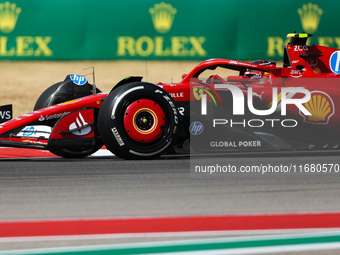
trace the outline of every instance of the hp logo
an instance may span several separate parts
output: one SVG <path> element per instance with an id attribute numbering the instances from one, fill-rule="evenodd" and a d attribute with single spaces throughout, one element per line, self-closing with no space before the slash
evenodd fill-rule
<path id="1" fill-rule="evenodd" d="M 329 63 L 331 70 L 335 73 L 340 74 L 339 63 L 340 65 L 340 51 L 335 51 L 337 52 L 333 52 L 330 58 Z"/>
<path id="2" fill-rule="evenodd" d="M 202 133 L 204 128 L 203 124 L 201 122 L 195 121 L 197 122 L 193 122 L 190 126 L 189 129 L 190 133 L 194 135 L 198 135 Z"/>
<path id="3" fill-rule="evenodd" d="M 84 85 L 87 81 L 87 80 L 84 76 L 78 75 L 74 75 L 70 76 L 70 77 L 74 84 L 75 83 L 77 85 Z"/>

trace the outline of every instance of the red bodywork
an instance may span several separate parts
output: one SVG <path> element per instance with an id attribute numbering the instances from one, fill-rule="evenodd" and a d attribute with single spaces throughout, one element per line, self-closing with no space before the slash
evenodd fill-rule
<path id="1" fill-rule="evenodd" d="M 26 114 L 14 119 L 8 121 L 4 123 L 0 124 L 0 134 L 4 134 L 25 126 L 32 125 L 32 123 L 38 124 L 44 119 L 58 119 L 66 116 L 73 112 L 77 111 L 81 109 L 100 108 L 104 98 L 107 96 L 107 93 L 100 93 L 96 95 L 93 95 L 81 98 L 55 105 L 42 109 Z M 0 141 L 3 141 L 2 145 L 6 145 L 16 147 L 39 148 L 44 149 L 47 145 L 49 139 L 40 138 L 18 137 L 10 135 L 8 137 L 0 138 Z M 68 138 L 72 137 L 77 139 L 77 136 L 70 133 L 64 134 L 59 134 L 58 131 L 65 131 L 69 129 L 65 126 L 63 130 L 61 126 L 61 130 L 59 129 L 55 129 L 50 136 L 58 139 L 63 137 Z M 73 119 L 76 120 L 76 117 Z"/>
<path id="2" fill-rule="evenodd" d="M 316 45 L 309 46 L 305 45 L 287 45 L 285 48 L 284 67 L 276 67 L 225 59 L 212 59 L 204 61 L 182 77 L 182 81 L 178 83 L 161 83 L 157 84 L 170 94 L 179 107 L 183 105 L 188 105 L 190 101 L 196 101 L 200 99 L 194 95 L 194 88 L 199 87 L 211 92 L 222 105 L 223 103 L 219 97 L 219 92 L 227 89 L 216 89 L 214 81 L 205 82 L 199 77 L 207 70 L 213 70 L 217 67 L 238 71 L 238 75 L 230 75 L 219 80 L 218 84 L 232 84 L 242 90 L 246 99 L 250 87 L 252 91 L 252 97 L 254 102 L 270 108 L 273 98 L 273 88 L 277 88 L 279 102 L 281 95 L 281 88 L 300 87 L 310 91 L 312 97 L 309 103 L 304 105 L 311 112 L 313 116 L 304 116 L 295 105 L 287 105 L 287 116 L 308 124 L 315 125 L 334 130 L 340 130 L 340 112 L 336 109 L 340 109 L 340 85 L 339 74 L 332 71 L 330 60 L 332 54 L 339 50 Z M 109 92 L 88 96 L 38 110 L 0 124 L 0 145 L 8 146 L 46 149 L 49 138 L 40 138 L 20 137 L 15 134 L 25 126 L 38 125 L 46 118 L 59 119 L 71 113 L 85 109 L 99 109 Z M 62 139 L 64 137 L 77 139 L 77 136 L 66 132 L 70 127 L 56 124 L 52 131 L 50 138 Z M 253 80 L 244 74 L 249 69 L 256 70 L 262 72 L 262 77 Z M 291 98 L 302 98 L 302 93 L 293 93 Z M 208 100 L 214 100 L 212 97 L 208 96 Z M 187 112 L 181 115 L 188 115 Z"/>

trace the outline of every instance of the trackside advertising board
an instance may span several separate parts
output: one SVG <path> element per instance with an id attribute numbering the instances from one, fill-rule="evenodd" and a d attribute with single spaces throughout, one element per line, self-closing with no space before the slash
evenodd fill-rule
<path id="1" fill-rule="evenodd" d="M 162 1 L 148 0 L 144 1 L 72 0 L 47 1 L 39 0 L 28 1 L 22 0 L 0 1 L 0 59 L 45 60 L 117 59 L 206 59 L 215 57 L 241 60 L 266 59 L 281 59 L 286 41 L 285 34 L 296 31 L 314 34 L 308 43 L 340 48 L 340 31 L 335 29 L 340 1 L 270 1 L 266 0 L 254 2 L 250 0 L 210 1 L 184 1 L 176 0 Z"/>

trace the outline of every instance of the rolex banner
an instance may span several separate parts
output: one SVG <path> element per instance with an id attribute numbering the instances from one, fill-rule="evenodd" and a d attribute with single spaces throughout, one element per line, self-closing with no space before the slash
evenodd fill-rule
<path id="1" fill-rule="evenodd" d="M 309 43 L 340 48 L 340 30 L 334 28 L 340 1 L 283 1 L 223 0 L 204 1 L 192 0 L 185 1 L 179 0 L 160 1 L 150 0 L 139 1 L 79 0 L 68 1 L 64 0 L 53 1 L 37 0 L 14 0 L 0 2 L 0 59 L 47 60 L 114 59 L 191 59 L 223 58 L 244 60 L 263 59 L 281 59 L 283 55 L 283 47 L 287 41 L 285 35 L 296 30 L 314 34 Z"/>

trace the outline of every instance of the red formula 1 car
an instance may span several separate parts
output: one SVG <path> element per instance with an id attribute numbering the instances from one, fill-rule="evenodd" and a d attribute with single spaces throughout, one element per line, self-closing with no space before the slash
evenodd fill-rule
<path id="1" fill-rule="evenodd" d="M 256 61 L 252 63 L 223 59 L 211 59 L 203 62 L 194 68 L 190 73 L 183 75 L 181 82 L 174 84 L 165 83 L 153 84 L 141 81 L 143 77 L 129 77 L 120 81 L 108 92 L 102 93 L 82 75 L 68 75 L 65 80 L 49 87 L 39 98 L 32 112 L 0 124 L 0 146 L 44 149 L 62 157 L 71 158 L 85 157 L 95 152 L 104 145 L 114 154 L 125 159 L 149 159 L 158 157 L 163 154 L 181 152 L 187 148 L 202 152 L 217 151 L 261 151 L 284 150 L 337 149 L 340 143 L 340 115 L 338 110 L 340 106 L 340 50 L 316 45 L 307 46 L 306 42 L 310 34 L 294 33 L 286 36 L 292 39 L 284 50 L 283 67 L 276 67 L 275 63 L 264 61 Z M 10 117 L 9 106 L 3 106 L 0 110 L 0 117 L 4 120 Z M 237 74 L 230 75 L 231 70 Z"/>

